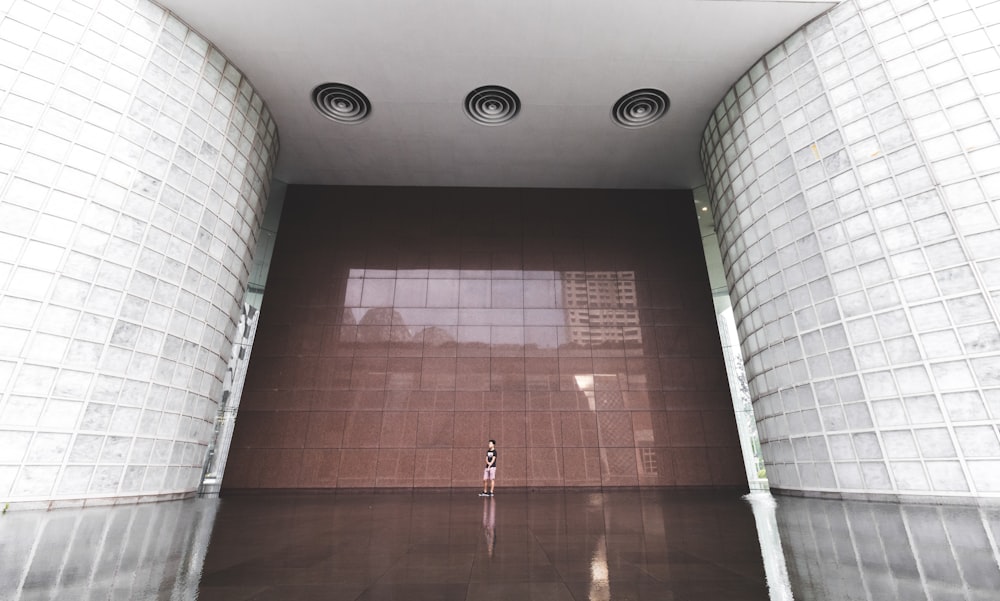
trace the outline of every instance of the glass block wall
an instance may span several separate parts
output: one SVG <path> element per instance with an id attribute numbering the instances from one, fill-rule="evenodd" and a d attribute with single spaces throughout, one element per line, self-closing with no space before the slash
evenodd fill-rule
<path id="1" fill-rule="evenodd" d="M 702 153 L 771 485 L 779 489 L 881 496 L 1000 496 L 1000 224 L 1000 53 L 1000 1 L 849 0 L 804 27 L 761 59 L 730 89 L 705 128 Z"/>
<path id="2" fill-rule="evenodd" d="M 51 506 L 52 502 L 187 494 L 197 487 L 229 351 L 265 203 L 277 140 L 274 122 L 248 80 L 211 44 L 166 11 L 145 0 L 91 0 L 36 3 L 0 1 L 0 258 L 0 501 Z"/>

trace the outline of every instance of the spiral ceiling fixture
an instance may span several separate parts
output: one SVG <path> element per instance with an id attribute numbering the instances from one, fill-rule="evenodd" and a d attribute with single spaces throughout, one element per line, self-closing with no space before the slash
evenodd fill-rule
<path id="1" fill-rule="evenodd" d="M 670 101 L 665 93 L 656 89 L 646 88 L 633 91 L 625 95 L 614 104 L 612 111 L 612 120 L 617 124 L 626 128 L 639 128 L 648 126 L 663 116 L 669 108 Z"/>
<path id="2" fill-rule="evenodd" d="M 371 113 L 371 103 L 363 93 L 351 86 L 339 83 L 326 83 L 318 86 L 313 90 L 312 97 L 315 106 L 319 112 L 329 119 L 346 124 L 357 124 L 369 117 Z"/>
<path id="3" fill-rule="evenodd" d="M 520 101 L 518 97 L 513 91 L 501 86 L 490 85 L 477 88 L 469 93 L 465 98 L 464 109 L 469 118 L 480 124 L 490 126 L 502 125 L 512 120 L 520 110 Z"/>

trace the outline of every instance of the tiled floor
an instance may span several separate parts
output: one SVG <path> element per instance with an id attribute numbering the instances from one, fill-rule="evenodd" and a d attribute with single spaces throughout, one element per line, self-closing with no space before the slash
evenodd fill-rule
<path id="1" fill-rule="evenodd" d="M 474 492 L 274 497 L 232 497 L 223 500 L 202 576 L 199 599 L 321 599 L 328 600 L 421 599 L 492 600 L 672 599 L 721 598 L 737 600 L 767 599 L 753 515 L 736 495 L 684 494 L 656 492 L 552 493 L 501 492 L 492 498 L 479 498 Z"/>
<path id="2" fill-rule="evenodd" d="M 474 492 L 260 495 L 112 508 L 9 513 L 0 518 L 0 600 L 9 601 L 45 599 L 102 600 L 282 601 L 408 599 L 604 601 L 619 600 L 882 600 L 995 599 L 1000 583 L 998 544 L 1000 510 L 825 501 L 778 497 L 777 507 L 768 495 L 750 503 L 731 493 L 656 491 L 574 492 L 500 492 L 493 498 L 479 498 Z"/>

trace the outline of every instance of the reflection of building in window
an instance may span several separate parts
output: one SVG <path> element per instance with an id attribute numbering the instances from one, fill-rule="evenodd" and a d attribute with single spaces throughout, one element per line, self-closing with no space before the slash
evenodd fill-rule
<path id="1" fill-rule="evenodd" d="M 641 458 L 643 473 L 647 475 L 657 475 L 657 458 L 655 449 L 643 448 L 645 449 L 641 449 Z"/>
<path id="2" fill-rule="evenodd" d="M 635 271 L 567 271 L 562 273 L 564 303 L 567 313 L 570 341 L 577 344 L 588 345 L 623 342 L 630 343 L 641 343 L 640 319 L 637 303 Z"/>

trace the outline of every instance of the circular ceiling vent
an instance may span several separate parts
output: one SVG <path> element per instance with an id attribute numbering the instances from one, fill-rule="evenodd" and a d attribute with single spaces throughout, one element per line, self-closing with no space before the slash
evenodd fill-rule
<path id="1" fill-rule="evenodd" d="M 615 123 L 626 128 L 638 128 L 648 126 L 660 118 L 667 112 L 670 102 L 666 94 L 659 90 L 650 88 L 633 91 L 625 95 L 616 102 L 612 110 L 612 118 Z"/>
<path id="2" fill-rule="evenodd" d="M 314 104 L 321 114 L 330 119 L 341 123 L 356 124 L 366 119 L 371 113 L 371 104 L 367 97 L 354 87 L 345 84 L 335 83 L 326 83 L 318 86 L 313 90 L 312 97 Z"/>
<path id="3" fill-rule="evenodd" d="M 472 91 L 465 97 L 464 109 L 469 118 L 478 123 L 490 126 L 501 125 L 510 121 L 517 115 L 520 109 L 520 100 L 514 92 L 501 86 L 483 86 Z"/>

